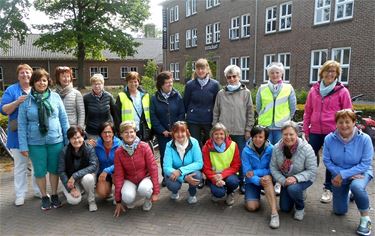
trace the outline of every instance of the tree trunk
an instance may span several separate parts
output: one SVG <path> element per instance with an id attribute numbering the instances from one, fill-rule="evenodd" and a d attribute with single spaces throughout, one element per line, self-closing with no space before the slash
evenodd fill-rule
<path id="1" fill-rule="evenodd" d="M 77 54 L 78 64 L 78 88 L 80 89 L 84 89 L 85 87 L 84 69 L 85 53 L 85 47 L 82 41 L 81 39 L 80 41 L 80 36 L 78 36 L 78 50 Z"/>

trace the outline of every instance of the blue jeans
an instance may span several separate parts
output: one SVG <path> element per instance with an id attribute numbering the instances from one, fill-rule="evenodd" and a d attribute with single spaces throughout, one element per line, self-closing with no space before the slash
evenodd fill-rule
<path id="1" fill-rule="evenodd" d="M 320 162 L 319 151 L 324 144 L 324 140 L 327 135 L 328 134 L 310 134 L 309 137 L 309 143 L 312 147 L 317 158 L 317 165 L 318 167 Z M 325 172 L 325 177 L 324 188 L 328 190 L 332 191 L 332 185 L 331 181 L 332 177 L 331 173 L 330 173 L 327 168 Z"/>
<path id="2" fill-rule="evenodd" d="M 364 179 L 357 179 L 349 181 L 343 184 L 339 187 L 332 186 L 333 198 L 333 210 L 335 214 L 342 215 L 348 212 L 348 208 L 349 198 L 348 193 L 350 189 L 354 197 L 355 202 L 359 211 L 364 212 L 369 210 L 369 199 L 368 194 L 366 190 L 367 184 L 371 181 L 372 177 L 368 174 L 364 174 Z"/>
<path id="3" fill-rule="evenodd" d="M 271 143 L 273 145 L 277 143 L 282 137 L 282 135 L 281 130 L 271 130 L 270 128 L 269 132 L 269 136 L 268 139 Z"/>
<path id="4" fill-rule="evenodd" d="M 225 179 L 224 180 L 225 184 L 223 187 L 219 187 L 209 181 L 208 182 L 210 183 L 208 183 L 211 190 L 211 192 L 214 196 L 218 198 L 222 198 L 227 194 L 231 194 L 239 185 L 239 180 L 236 174 L 229 176 Z"/>
<path id="5" fill-rule="evenodd" d="M 160 164 L 162 172 L 162 176 L 164 177 L 163 164 L 164 154 L 166 147 L 167 141 L 168 143 L 171 139 L 170 137 L 166 137 L 162 135 L 157 135 L 158 146 L 160 154 Z"/>
<path id="6" fill-rule="evenodd" d="M 177 194 L 180 189 L 182 185 L 182 184 L 180 181 L 176 180 L 177 181 L 172 181 L 169 177 L 169 176 L 165 178 L 166 185 L 169 191 L 170 190 L 173 194 Z M 188 193 L 189 191 L 190 196 L 195 196 L 197 191 L 197 186 L 194 186 L 189 184 Z M 202 173 L 199 171 L 194 171 L 195 175 L 194 178 L 199 180 L 202 181 Z"/>
<path id="7" fill-rule="evenodd" d="M 305 208 L 304 204 L 303 191 L 312 185 L 312 181 L 307 181 L 305 182 L 300 182 L 286 187 L 282 186 L 281 189 L 279 203 L 281 212 L 282 211 L 287 212 L 291 211 L 294 205 L 295 205 L 296 210 L 301 210 Z"/>

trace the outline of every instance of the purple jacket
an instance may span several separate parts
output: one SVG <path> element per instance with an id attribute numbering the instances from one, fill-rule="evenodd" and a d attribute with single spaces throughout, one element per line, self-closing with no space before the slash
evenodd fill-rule
<path id="1" fill-rule="evenodd" d="M 311 133 L 318 134 L 328 134 L 336 129 L 335 117 L 335 113 L 340 110 L 345 109 L 352 109 L 352 104 L 350 95 L 348 89 L 343 86 L 339 81 L 334 89 L 326 96 L 323 98 L 320 94 L 319 90 L 321 81 L 320 81 L 313 85 L 309 92 L 306 102 L 304 111 L 303 122 L 303 127 L 305 135 L 307 136 Z"/>

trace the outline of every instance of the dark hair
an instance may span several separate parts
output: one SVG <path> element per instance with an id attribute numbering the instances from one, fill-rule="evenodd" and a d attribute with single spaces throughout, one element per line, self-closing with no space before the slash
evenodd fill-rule
<path id="1" fill-rule="evenodd" d="M 83 138 L 85 134 L 84 135 L 84 131 L 82 127 L 74 125 L 72 125 L 67 131 L 67 138 L 70 139 L 77 133 L 80 133 Z"/>
<path id="2" fill-rule="evenodd" d="M 131 80 L 135 80 L 134 79 L 138 80 L 139 84 L 141 81 L 141 79 L 139 73 L 134 71 L 132 71 L 128 73 L 125 78 L 125 81 L 128 82 Z"/>
<path id="3" fill-rule="evenodd" d="M 178 121 L 174 123 L 172 127 L 172 136 L 171 134 L 173 141 L 174 139 L 174 134 L 180 131 L 182 132 L 186 132 L 187 136 L 187 138 L 190 138 L 190 133 L 186 122 L 184 121 Z"/>
<path id="4" fill-rule="evenodd" d="M 165 81 L 171 78 L 173 78 L 173 76 L 171 72 L 167 71 L 162 71 L 161 73 L 157 75 L 156 80 L 156 86 L 157 90 L 161 90 L 162 86 L 164 85 Z"/>
<path id="5" fill-rule="evenodd" d="M 115 132 L 114 128 L 114 124 L 111 122 L 107 121 L 107 122 L 102 123 L 99 128 L 99 133 L 101 137 L 101 134 L 104 130 L 106 127 L 110 127 L 113 133 Z"/>
<path id="6" fill-rule="evenodd" d="M 250 134 L 252 138 L 256 135 L 261 133 L 264 132 L 265 136 L 265 140 L 267 140 L 269 136 L 269 129 L 267 127 L 259 126 L 261 125 L 257 125 L 255 126 L 251 129 Z"/>
<path id="7" fill-rule="evenodd" d="M 56 83 L 57 85 L 61 85 L 60 80 L 60 74 L 67 73 L 70 75 L 70 82 L 72 82 L 73 78 L 73 76 L 72 69 L 66 66 L 59 66 L 57 67 L 56 68 L 55 73 L 55 77 Z"/>
<path id="8" fill-rule="evenodd" d="M 49 74 L 46 70 L 42 69 L 38 69 L 34 71 L 33 72 L 30 81 L 30 86 L 34 88 L 35 83 L 39 81 L 42 77 L 46 77 L 48 81 L 48 87 L 51 87 L 52 85 L 52 81 Z"/>

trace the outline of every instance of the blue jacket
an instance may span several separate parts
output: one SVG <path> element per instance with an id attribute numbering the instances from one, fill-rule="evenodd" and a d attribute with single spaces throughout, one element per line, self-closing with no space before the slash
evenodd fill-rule
<path id="1" fill-rule="evenodd" d="M 344 181 L 355 175 L 366 173 L 373 177 L 372 160 L 374 155 L 374 151 L 371 139 L 368 135 L 360 131 L 355 132 L 354 136 L 349 142 L 345 144 L 337 133 L 337 129 L 336 131 L 331 133 L 325 137 L 323 148 L 323 160 L 325 165 L 328 170 L 332 173 L 333 177 L 339 173 Z"/>
<path id="2" fill-rule="evenodd" d="M 39 130 L 39 125 L 38 110 L 37 105 L 33 97 L 29 94 L 24 102 L 20 105 L 19 109 L 18 120 L 18 125 L 19 147 L 20 151 L 28 151 L 28 145 L 35 145 L 56 144 L 64 141 L 64 145 L 68 144 L 67 133 L 69 126 L 68 119 L 67 115 L 65 111 L 64 105 L 59 95 L 55 92 L 51 91 L 49 98 L 48 98 L 53 108 L 53 112 L 49 118 L 49 127 L 47 135 L 42 135 Z"/>
<path id="3" fill-rule="evenodd" d="M 166 176 L 171 176 L 172 172 L 178 169 L 182 172 L 178 180 L 179 182 L 184 183 L 184 177 L 189 174 L 195 171 L 201 170 L 203 166 L 203 162 L 202 153 L 198 141 L 192 137 L 190 137 L 188 146 L 185 153 L 184 157 L 181 159 L 178 153 L 175 145 L 173 140 L 169 141 L 167 144 L 164 156 L 163 169 Z"/>
<path id="4" fill-rule="evenodd" d="M 108 156 L 107 156 L 103 142 L 102 138 L 97 138 L 97 143 L 95 147 L 95 151 L 99 161 L 99 169 L 98 174 L 101 174 L 103 171 L 107 173 L 112 175 L 114 172 L 114 162 L 115 152 L 117 148 L 121 146 L 122 141 L 114 135 L 113 145 L 110 151 Z"/>
<path id="5" fill-rule="evenodd" d="M 0 111 L 3 115 L 7 115 L 3 110 L 3 106 L 13 102 L 17 100 L 22 94 L 22 89 L 19 83 L 17 83 L 8 87 L 5 91 L 1 99 L 0 110 Z M 18 134 L 17 130 L 13 131 L 12 132 L 9 128 L 10 126 L 10 122 L 14 120 L 17 120 L 18 116 L 18 112 L 19 108 L 16 108 L 13 113 L 11 113 L 8 117 L 7 141 L 7 146 L 8 148 L 12 148 L 19 149 Z"/>
<path id="6" fill-rule="evenodd" d="M 193 79 L 186 83 L 183 100 L 184 102 L 186 114 L 186 122 L 194 124 L 211 124 L 213 119 L 213 110 L 217 94 L 220 89 L 220 85 L 216 80 L 210 79 L 206 85 L 202 87 L 199 83 L 197 79 Z"/>
<path id="7" fill-rule="evenodd" d="M 254 145 L 250 139 L 246 145 L 242 152 L 241 158 L 242 160 L 242 169 L 245 176 L 248 171 L 253 171 L 254 175 L 252 178 L 245 177 L 245 183 L 251 183 L 260 186 L 260 178 L 266 175 L 270 175 L 271 173 L 269 166 L 271 159 L 272 155 L 273 145 L 266 141 L 265 146 L 263 151 L 260 156 L 256 151 Z"/>
<path id="8" fill-rule="evenodd" d="M 177 91 L 173 89 L 169 98 L 167 99 L 164 98 L 160 91 L 157 91 L 151 99 L 151 103 L 150 110 L 152 127 L 156 134 L 161 135 L 165 131 L 171 131 L 172 126 L 176 121 L 180 121 L 185 120 L 185 111 L 183 101 L 181 96 Z"/>

